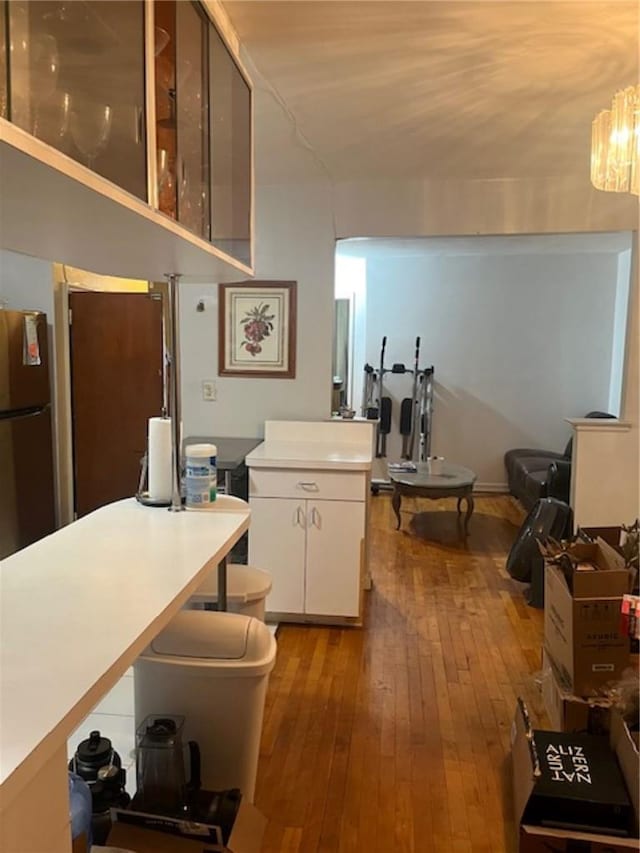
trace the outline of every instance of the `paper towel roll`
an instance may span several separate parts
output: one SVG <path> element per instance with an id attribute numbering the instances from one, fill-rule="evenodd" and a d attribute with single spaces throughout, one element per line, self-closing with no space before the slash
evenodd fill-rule
<path id="1" fill-rule="evenodd" d="M 149 498 L 153 500 L 170 500 L 172 495 L 172 431 L 170 418 L 155 417 L 148 420 L 148 488 Z"/>

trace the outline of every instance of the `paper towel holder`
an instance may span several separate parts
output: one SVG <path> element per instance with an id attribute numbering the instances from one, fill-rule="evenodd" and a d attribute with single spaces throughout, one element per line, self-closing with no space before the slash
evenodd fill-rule
<path id="1" fill-rule="evenodd" d="M 146 506 L 155 507 L 161 507 L 166 508 L 172 505 L 171 499 L 158 499 L 150 498 L 147 488 L 148 484 L 148 454 L 146 451 L 140 461 L 141 469 L 138 487 L 135 497 L 138 502 Z"/>

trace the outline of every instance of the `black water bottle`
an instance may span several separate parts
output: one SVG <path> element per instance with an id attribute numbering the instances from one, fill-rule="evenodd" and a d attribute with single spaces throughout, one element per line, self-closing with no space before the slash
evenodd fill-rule
<path id="1" fill-rule="evenodd" d="M 102 736 L 98 730 L 91 731 L 89 737 L 81 742 L 69 764 L 69 769 L 87 782 L 92 796 L 92 834 L 94 844 L 105 844 L 111 826 L 110 811 L 111 807 L 126 807 L 131 800 L 125 790 L 126 772 L 122 767 L 120 757 L 113 747 L 110 739 Z"/>

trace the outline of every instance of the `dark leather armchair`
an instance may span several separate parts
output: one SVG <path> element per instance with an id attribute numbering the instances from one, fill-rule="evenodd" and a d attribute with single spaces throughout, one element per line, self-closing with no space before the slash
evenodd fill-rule
<path id="1" fill-rule="evenodd" d="M 552 497 L 569 504 L 571 469 L 572 439 L 570 439 L 563 453 L 533 448 L 518 448 L 507 451 L 504 458 L 510 493 L 518 499 L 526 510 L 530 510 L 540 498 Z M 590 418 L 611 418 L 616 417 L 606 412 L 593 411 L 584 416 Z"/>

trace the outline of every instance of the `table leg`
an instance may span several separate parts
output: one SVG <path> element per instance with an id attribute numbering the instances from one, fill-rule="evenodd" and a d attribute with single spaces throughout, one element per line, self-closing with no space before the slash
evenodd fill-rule
<path id="1" fill-rule="evenodd" d="M 227 557 L 226 555 L 218 565 L 218 592 L 217 611 L 227 611 Z"/>
<path id="2" fill-rule="evenodd" d="M 474 500 L 473 495 L 470 493 L 465 496 L 467 507 L 464 522 L 464 526 L 465 536 L 469 535 L 468 534 L 468 529 L 469 521 L 473 513 L 474 509 Z"/>
<path id="3" fill-rule="evenodd" d="M 401 525 L 400 507 L 401 505 L 401 495 L 399 490 L 397 486 L 395 486 L 392 496 L 392 501 L 391 501 L 393 510 L 396 516 L 397 522 L 396 530 L 399 530 Z"/>

